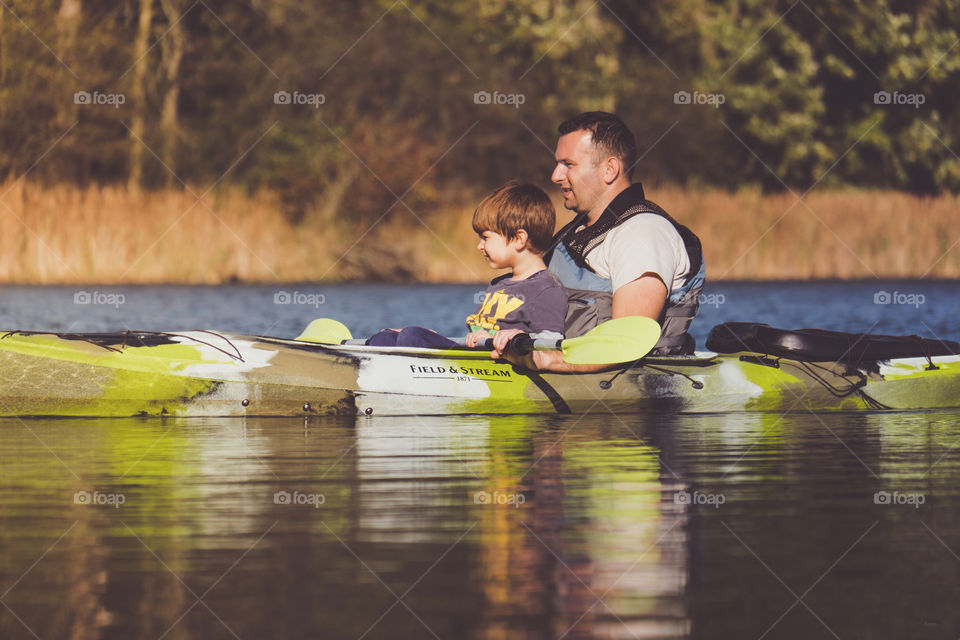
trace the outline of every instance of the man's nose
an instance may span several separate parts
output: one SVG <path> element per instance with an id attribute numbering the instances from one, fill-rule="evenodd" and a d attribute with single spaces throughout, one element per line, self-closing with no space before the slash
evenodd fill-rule
<path id="1" fill-rule="evenodd" d="M 564 169 L 563 165 L 559 164 L 555 167 L 551 177 L 551 181 L 558 184 L 562 182 L 564 177 Z"/>

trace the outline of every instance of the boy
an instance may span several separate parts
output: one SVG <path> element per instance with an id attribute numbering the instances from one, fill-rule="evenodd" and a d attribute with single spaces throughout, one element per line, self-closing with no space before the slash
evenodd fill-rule
<path id="1" fill-rule="evenodd" d="M 470 331 L 463 342 L 473 348 L 492 336 L 496 349 L 505 349 L 509 340 L 519 333 L 528 333 L 537 338 L 562 339 L 567 306 L 567 291 L 546 267 L 542 257 L 551 242 L 555 224 L 555 210 L 547 194 L 534 185 L 511 181 L 496 190 L 481 201 L 473 215 L 473 227 L 480 237 L 477 248 L 494 269 L 510 268 L 513 272 L 495 278 L 488 287 L 481 306 L 465 320 Z M 367 343 L 376 346 L 454 347 L 459 344 L 422 327 L 408 327 L 401 330 L 384 330 L 373 336 Z"/>

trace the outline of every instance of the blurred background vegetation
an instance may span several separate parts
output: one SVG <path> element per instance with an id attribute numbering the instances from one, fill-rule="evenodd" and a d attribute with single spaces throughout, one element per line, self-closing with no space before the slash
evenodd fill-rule
<path id="1" fill-rule="evenodd" d="M 222 202 L 231 201 L 233 221 L 244 193 L 290 229 L 288 243 L 305 241 L 295 230 L 323 230 L 315 250 L 334 254 L 321 270 L 306 268 L 313 249 L 289 270 L 262 257 L 220 257 L 199 280 L 344 277 L 413 278 L 422 270 L 401 254 L 375 268 L 360 259 L 367 242 L 383 242 L 374 225 L 408 225 L 455 254 L 439 220 L 454 213 L 465 225 L 477 197 L 514 176 L 548 188 L 557 123 L 580 110 L 615 110 L 634 129 L 642 157 L 636 175 L 646 183 L 725 193 L 802 194 L 808 190 L 881 189 L 947 199 L 923 261 L 893 275 L 919 275 L 957 236 L 950 221 L 960 182 L 960 112 L 954 105 L 960 80 L 960 0 L 685 0 L 638 2 L 631 0 L 358 0 L 354 2 L 265 0 L 4 0 L 0 16 L 0 208 L 23 238 L 3 244 L 23 259 L 0 268 L 7 281 L 191 279 L 156 269 L 146 278 L 131 264 L 146 251 L 164 251 L 163 227 L 154 244 L 135 245 L 112 270 L 101 269 L 105 259 L 56 249 L 35 216 L 61 216 L 64 207 L 100 206 L 108 200 L 116 213 L 73 217 L 97 225 L 156 224 L 146 217 L 151 199 L 171 203 L 170 224 L 212 214 L 223 223 Z M 241 252 L 258 252 L 233 223 L 220 231 Z M 743 256 L 716 256 L 731 278 Z M 471 268 L 451 279 L 485 279 L 483 267 Z M 867 268 L 825 275 L 877 275 L 878 269 Z M 262 272 L 239 269 L 237 262 L 261 264 Z M 936 273 L 949 276 L 959 272 L 954 261 Z M 862 247 L 846 242 L 861 261 Z M 75 204 L 63 189 L 77 189 Z"/>

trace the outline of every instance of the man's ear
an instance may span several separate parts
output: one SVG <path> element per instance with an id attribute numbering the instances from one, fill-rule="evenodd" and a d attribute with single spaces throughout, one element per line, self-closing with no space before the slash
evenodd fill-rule
<path id="1" fill-rule="evenodd" d="M 619 158 L 615 156 L 610 156 L 605 160 L 602 177 L 605 183 L 609 185 L 614 183 L 623 173 L 623 167 Z"/>

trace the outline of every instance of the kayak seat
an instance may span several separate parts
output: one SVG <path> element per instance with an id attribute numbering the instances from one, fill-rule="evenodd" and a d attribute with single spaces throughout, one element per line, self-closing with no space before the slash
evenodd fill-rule
<path id="1" fill-rule="evenodd" d="M 857 363 L 883 361 L 900 358 L 941 356 L 960 354 L 960 343 L 954 341 L 931 339 L 915 336 L 898 336 L 843 332 L 820 329 L 805 329 L 787 330 L 775 328 L 763 323 L 741 322 L 728 322 L 712 328 L 706 342 L 707 349 L 722 354 L 748 352 L 805 361 Z"/>

